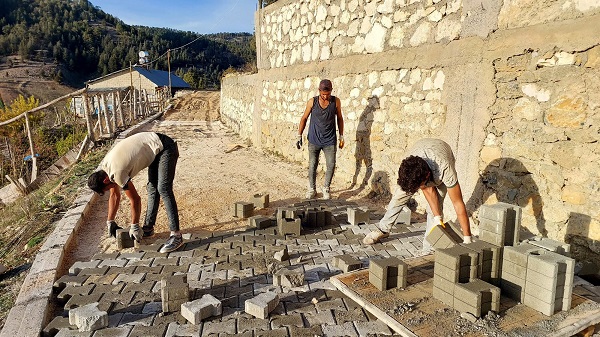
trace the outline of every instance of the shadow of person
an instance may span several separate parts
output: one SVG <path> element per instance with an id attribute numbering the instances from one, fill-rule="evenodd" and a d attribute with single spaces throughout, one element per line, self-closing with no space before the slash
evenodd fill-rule
<path id="1" fill-rule="evenodd" d="M 374 112 L 380 108 L 379 98 L 376 96 L 372 96 L 367 99 L 367 105 L 360 115 L 355 137 L 356 141 L 355 156 L 355 170 L 353 176 L 351 185 L 347 188 L 347 192 L 341 194 L 341 197 L 345 199 L 358 194 L 365 189 L 368 184 L 371 177 L 373 168 L 372 166 L 371 137 L 371 130 L 374 118 Z M 364 165 L 365 172 L 362 180 L 356 189 L 352 190 L 357 186 L 358 177 Z"/>
<path id="2" fill-rule="evenodd" d="M 477 214 L 480 206 L 484 204 L 491 198 L 495 198 L 497 201 L 520 206 L 524 209 L 523 214 L 524 217 L 532 213 L 535 220 L 538 233 L 532 233 L 536 235 L 547 236 L 547 231 L 545 225 L 545 220 L 543 212 L 543 203 L 537 186 L 532 177 L 532 173 L 519 160 L 512 158 L 501 158 L 491 161 L 481 174 L 471 196 L 466 204 L 467 209 L 473 216 Z"/>
<path id="3" fill-rule="evenodd" d="M 373 175 L 371 182 L 371 190 L 366 197 L 373 200 L 387 200 L 391 198 L 391 189 L 389 176 L 387 172 L 383 171 L 376 171 Z"/>

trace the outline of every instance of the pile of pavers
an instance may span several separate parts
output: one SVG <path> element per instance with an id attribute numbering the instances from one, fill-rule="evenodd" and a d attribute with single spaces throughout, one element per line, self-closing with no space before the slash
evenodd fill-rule
<path id="1" fill-rule="evenodd" d="M 339 335 L 355 336 L 371 334 L 390 335 L 391 331 L 385 324 L 370 317 L 361 306 L 345 297 L 328 281 L 329 277 L 350 268 L 366 265 L 368 260 L 397 257 L 401 259 L 417 255 L 421 249 L 424 224 L 398 226 L 386 242 L 364 247 L 361 242 L 365 234 L 376 228 L 371 217 L 368 224 L 352 225 L 348 223 L 347 208 L 358 208 L 356 204 L 338 200 L 319 201 L 313 200 L 283 208 L 297 208 L 301 225 L 300 235 L 278 234 L 277 215 L 269 218 L 268 227 L 252 227 L 233 233 L 212 233 L 187 235 L 183 249 L 165 255 L 158 252 L 164 239 L 148 245 L 141 245 L 135 252 L 98 254 L 88 261 L 77 261 L 69 267 L 69 273 L 56 281 L 54 300 L 56 314 L 42 332 L 42 336 L 170 336 L 294 336 Z M 108 324 L 104 327 L 103 319 L 88 326 L 96 332 L 78 332 L 79 326 L 69 323 L 69 315 L 72 310 L 92 304 L 98 313 L 105 312 Z M 280 261 L 275 258 L 275 254 L 285 249 L 288 256 Z M 345 256 L 346 267 L 336 256 Z M 371 214 L 372 219 L 380 215 Z M 326 220 L 330 213 L 330 223 Z"/>
<path id="2" fill-rule="evenodd" d="M 467 312 L 479 317 L 490 311 L 499 312 L 500 293 L 516 300 L 546 315 L 552 315 L 557 311 L 570 309 L 574 271 L 574 260 L 567 256 L 570 249 L 568 245 L 546 238 L 536 238 L 519 243 L 519 228 L 521 220 L 521 209 L 517 206 L 504 203 L 499 203 L 492 205 L 483 205 L 480 210 L 480 241 L 469 244 L 448 243 L 448 248 L 436 249 L 433 286 L 433 297 L 462 312 Z M 439 235 L 444 240 L 449 236 Z"/>

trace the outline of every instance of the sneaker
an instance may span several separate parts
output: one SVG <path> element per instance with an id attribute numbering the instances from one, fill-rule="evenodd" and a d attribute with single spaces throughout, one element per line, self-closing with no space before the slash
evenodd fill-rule
<path id="1" fill-rule="evenodd" d="M 118 229 L 122 229 L 122 227 L 118 226 L 116 222 L 114 221 L 107 221 L 107 232 L 109 237 L 116 237 L 116 232 Z"/>
<path id="2" fill-rule="evenodd" d="M 167 253 L 172 252 L 178 249 L 182 246 L 183 246 L 183 239 L 181 235 L 171 235 L 170 237 L 160 250 L 160 253 Z"/>
<path id="3" fill-rule="evenodd" d="M 309 189 L 306 193 L 306 199 L 314 199 L 316 195 L 316 190 L 314 189 Z"/>
<path id="4" fill-rule="evenodd" d="M 322 191 L 323 195 L 323 199 L 325 200 L 329 200 L 331 197 L 329 191 L 329 187 L 323 187 Z"/>
<path id="5" fill-rule="evenodd" d="M 143 237 L 150 237 L 154 235 L 154 228 L 152 227 L 147 226 L 143 226 L 142 229 L 143 233 Z"/>
<path id="6" fill-rule="evenodd" d="M 375 230 L 377 231 L 373 231 L 366 235 L 364 239 L 363 240 L 363 244 L 368 245 L 372 245 L 379 242 L 383 239 L 389 237 L 389 233 L 385 233 L 380 230 Z"/>

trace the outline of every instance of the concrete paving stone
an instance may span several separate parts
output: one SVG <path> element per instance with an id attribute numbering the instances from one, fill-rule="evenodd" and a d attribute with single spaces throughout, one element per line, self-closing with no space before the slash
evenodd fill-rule
<path id="1" fill-rule="evenodd" d="M 111 259 L 107 259 L 105 260 L 101 260 L 98 266 L 99 267 L 109 266 L 110 267 L 125 267 L 126 263 L 127 265 L 127 260 Z"/>
<path id="2" fill-rule="evenodd" d="M 225 296 L 225 286 L 220 286 L 218 287 L 214 287 L 206 289 L 200 289 L 196 290 L 195 295 L 196 298 L 199 298 L 206 294 L 210 294 L 215 297 L 218 298 L 224 298 Z"/>
<path id="3" fill-rule="evenodd" d="M 267 276 L 263 274 L 261 275 L 255 275 L 247 277 L 240 279 L 240 286 L 244 287 L 242 286 L 257 284 L 267 284 Z M 256 286 L 255 289 L 256 291 Z"/>
<path id="4" fill-rule="evenodd" d="M 240 255 L 241 253 L 241 247 L 239 246 L 235 248 L 231 248 L 217 249 L 217 255 L 218 257 L 223 256 Z"/>
<path id="5" fill-rule="evenodd" d="M 304 324 L 302 314 L 298 313 L 293 313 L 286 315 L 272 315 L 270 319 L 271 328 L 274 330 L 283 327 L 295 326 L 298 327 L 304 327 Z"/>
<path id="6" fill-rule="evenodd" d="M 194 250 L 193 257 L 197 258 L 201 258 L 201 257 L 205 258 L 209 258 L 216 257 L 217 251 L 215 250 L 206 250 L 196 249 L 198 250 Z"/>
<path id="7" fill-rule="evenodd" d="M 174 266 L 164 266 L 162 272 L 160 272 L 164 275 L 165 275 L 186 274 L 188 274 L 187 273 L 189 269 L 189 265 L 178 265 Z"/>
<path id="8" fill-rule="evenodd" d="M 204 263 L 213 263 L 217 264 L 222 263 L 228 263 L 228 256 L 224 256 L 218 257 L 214 256 L 216 257 L 208 257 L 204 259 Z"/>
<path id="9" fill-rule="evenodd" d="M 287 314 L 294 313 L 317 313 L 315 306 L 312 302 L 307 301 L 307 302 L 302 301 L 300 302 L 284 302 L 285 311 Z"/>
<path id="10" fill-rule="evenodd" d="M 56 335 L 60 329 L 70 329 L 74 330 L 78 327 L 70 324 L 68 317 L 57 316 L 53 318 L 53 320 L 44 327 L 41 333 L 42 337 L 50 337 Z"/>
<path id="11" fill-rule="evenodd" d="M 240 317 L 236 320 L 237 326 L 237 332 L 240 333 L 269 330 L 269 320 L 256 318 L 248 314 L 249 317 Z"/>
<path id="12" fill-rule="evenodd" d="M 375 321 L 363 322 L 355 322 L 355 326 L 358 332 L 359 336 L 367 336 L 371 335 L 382 336 L 389 336 L 395 334 L 383 321 L 379 320 L 373 320 Z"/>
<path id="13" fill-rule="evenodd" d="M 201 264 L 193 263 L 195 264 L 190 264 L 190 266 L 188 270 L 188 273 L 193 273 L 197 271 L 204 272 L 214 272 L 215 270 L 216 265 L 215 263 L 211 263 Z"/>
<path id="14" fill-rule="evenodd" d="M 286 327 L 282 327 L 274 330 L 260 331 L 256 331 L 255 333 L 255 337 L 274 337 L 289 336 L 289 333 L 287 328 Z"/>
<path id="15" fill-rule="evenodd" d="M 326 239 L 324 240 L 317 240 L 319 245 L 330 246 L 334 247 L 339 245 L 338 239 Z"/>
<path id="16" fill-rule="evenodd" d="M 178 257 L 158 257 L 153 259 L 152 267 L 159 266 L 174 266 L 178 265 L 179 259 Z"/>
<path id="17" fill-rule="evenodd" d="M 128 260 L 126 267 L 139 267 L 137 266 L 144 267 L 150 267 L 153 261 L 153 258 L 149 258 L 151 259 L 144 259 L 138 260 L 134 259 L 132 260 Z"/>
<path id="18" fill-rule="evenodd" d="M 346 323 L 335 325 L 325 325 L 321 326 L 324 336 L 330 336 L 334 337 L 339 336 L 347 336 L 354 337 L 354 336 L 358 337 L 358 334 L 353 323 L 351 322 L 344 322 Z"/>
<path id="19" fill-rule="evenodd" d="M 142 314 L 157 314 L 161 312 L 162 312 L 162 303 L 159 301 L 155 301 L 153 302 L 149 302 L 145 303 L 142 310 Z"/>
<path id="20" fill-rule="evenodd" d="M 236 324 L 235 320 L 217 321 L 219 320 L 209 320 L 203 323 L 202 334 L 201 336 L 207 336 L 213 334 L 219 334 L 223 333 L 228 334 L 236 334 Z"/>
<path id="21" fill-rule="evenodd" d="M 91 294 L 104 293 L 118 293 L 122 292 L 125 285 L 124 283 L 114 285 L 112 284 L 95 284 L 94 288 L 92 290 Z"/>
<path id="22" fill-rule="evenodd" d="M 111 327 L 100 330 L 97 330 L 93 335 L 93 337 L 128 337 L 132 329 L 132 326 L 125 326 L 123 327 Z"/>
<path id="23" fill-rule="evenodd" d="M 253 268 L 244 268 L 246 269 L 236 270 L 228 270 L 227 275 L 227 279 L 230 279 L 237 278 L 241 280 L 244 279 L 254 276 Z"/>
<path id="24" fill-rule="evenodd" d="M 241 268 L 241 266 L 240 262 L 224 262 L 216 264 L 215 269 L 216 267 L 216 271 L 227 270 L 238 270 L 238 272 Z"/>
<path id="25" fill-rule="evenodd" d="M 118 256 L 117 255 L 117 259 L 126 259 L 131 261 L 132 260 L 140 260 L 144 259 L 145 252 L 137 251 L 133 252 L 120 252 Z"/>
<path id="26" fill-rule="evenodd" d="M 134 273 L 134 271 L 136 267 L 119 267 L 111 266 L 113 267 L 109 267 L 108 272 L 107 270 L 106 275 L 115 274 L 129 274 Z"/>
<path id="27" fill-rule="evenodd" d="M 317 312 L 326 312 L 332 310 L 338 310 L 347 311 L 346 307 L 344 303 L 343 299 L 338 297 L 339 298 L 325 298 L 321 300 L 315 304 L 315 308 L 317 309 Z"/>
<path id="28" fill-rule="evenodd" d="M 158 315 L 157 316 L 156 314 L 153 322 L 153 326 L 159 326 L 164 325 L 166 331 L 166 328 L 169 324 L 174 322 L 180 324 L 186 324 L 188 323 L 186 319 L 178 313 L 163 313 Z"/>
<path id="29" fill-rule="evenodd" d="M 92 256 L 92 260 L 103 260 L 116 259 L 120 253 L 121 252 L 113 252 L 111 253 L 99 253 L 95 254 Z"/>
<path id="30" fill-rule="evenodd" d="M 202 272 L 200 277 L 200 281 L 207 280 L 207 279 L 212 280 L 220 279 L 221 280 L 226 280 L 227 278 L 227 270 L 218 270 L 220 271 L 210 272 Z"/>
<path id="31" fill-rule="evenodd" d="M 252 293 L 253 291 L 253 285 L 249 284 L 243 287 L 232 287 L 230 286 L 226 287 L 225 293 L 225 297 L 228 297 L 242 294 L 247 293 Z"/>
<path id="32" fill-rule="evenodd" d="M 167 324 L 155 325 L 157 324 L 147 327 L 139 325 L 133 326 L 129 336 L 127 337 L 163 337 L 165 333 L 167 328 Z"/>
<path id="33" fill-rule="evenodd" d="M 57 333 L 55 337 L 91 337 L 93 333 L 94 332 L 80 332 L 76 330 L 64 329 L 60 329 L 58 333 Z"/>
<path id="34" fill-rule="evenodd" d="M 124 314 L 125 313 L 112 313 L 112 315 L 109 311 L 108 320 L 108 327 L 115 327 L 119 326 L 119 322 L 120 322 Z"/>
<path id="35" fill-rule="evenodd" d="M 191 249 L 185 249 L 185 248 L 182 250 L 180 250 L 168 253 L 167 257 L 168 256 L 170 258 L 180 258 L 180 259 L 185 257 L 189 258 L 193 257 L 193 255 L 194 251 Z"/>
<path id="36" fill-rule="evenodd" d="M 68 286 L 63 289 L 57 296 L 58 299 L 62 301 L 67 301 L 72 297 L 75 295 L 86 295 L 90 294 L 95 285 L 92 284 L 87 284 L 89 285 L 79 286 Z"/>
<path id="37" fill-rule="evenodd" d="M 114 281 L 113 280 L 112 284 L 125 283 L 140 283 L 143 281 L 146 274 L 144 273 L 136 273 L 132 274 L 118 274 Z"/>
<path id="38" fill-rule="evenodd" d="M 92 260 L 87 262 L 77 261 L 69 268 L 69 274 L 72 275 L 77 275 L 82 269 L 86 269 L 97 268 L 97 267 L 100 262 L 100 260 Z"/>
<path id="39" fill-rule="evenodd" d="M 157 266 L 153 267 L 147 266 L 136 266 L 134 270 L 134 273 L 156 274 L 160 274 L 162 272 L 163 266 Z"/>
<path id="40" fill-rule="evenodd" d="M 336 319 L 337 324 L 342 324 L 347 322 L 351 323 L 355 321 L 368 321 L 368 319 L 364 312 L 362 308 L 353 308 L 355 309 L 343 310 L 333 310 L 334 315 Z"/>
<path id="41" fill-rule="evenodd" d="M 76 275 L 82 276 L 89 275 L 89 276 L 94 275 L 103 275 L 107 273 L 109 269 L 108 265 L 103 267 L 91 268 L 79 269 L 79 271 Z"/>
<path id="42" fill-rule="evenodd" d="M 203 281 L 197 280 L 188 280 L 188 284 L 189 286 L 191 291 L 194 290 L 198 290 L 211 288 L 212 286 L 212 280 L 208 279 L 206 280 L 201 280 Z"/>
<path id="43" fill-rule="evenodd" d="M 328 280 L 322 280 L 312 283 L 309 284 L 310 291 L 314 291 L 319 289 L 326 290 L 334 290 L 337 288 Z"/>
<path id="44" fill-rule="evenodd" d="M 306 337 L 323 336 L 323 332 L 321 326 L 319 325 L 314 325 L 308 328 L 301 328 L 293 327 L 293 326 L 289 328 L 289 333 L 291 337 Z"/>
<path id="45" fill-rule="evenodd" d="M 145 282 L 137 283 L 127 283 L 123 289 L 123 292 L 127 293 L 128 292 L 134 292 L 151 293 L 156 283 L 156 281 L 143 281 Z"/>
<path id="46" fill-rule="evenodd" d="M 90 276 L 80 276 L 68 275 L 64 275 L 54 282 L 53 287 L 55 290 L 61 290 L 65 288 L 67 286 L 82 286 L 88 278 Z"/>
<path id="47" fill-rule="evenodd" d="M 166 332 L 164 337 L 193 337 L 200 336 L 201 330 L 202 332 L 203 325 L 183 324 L 178 324 L 177 322 L 173 322 L 168 324 Z"/>

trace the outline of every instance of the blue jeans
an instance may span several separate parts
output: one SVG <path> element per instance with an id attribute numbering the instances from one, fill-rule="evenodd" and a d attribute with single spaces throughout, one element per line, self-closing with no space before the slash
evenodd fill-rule
<path id="1" fill-rule="evenodd" d="M 326 172 L 325 176 L 324 187 L 329 188 L 332 180 L 335 169 L 336 157 L 336 145 L 324 146 L 324 147 L 315 145 L 309 142 L 308 146 L 309 154 L 309 170 L 308 174 L 309 182 L 309 188 L 316 190 L 316 172 L 319 161 L 320 150 L 322 150 L 324 154 L 326 162 Z"/>
<path id="2" fill-rule="evenodd" d="M 179 231 L 179 221 L 178 210 L 173 191 L 173 182 L 175 175 L 176 166 L 179 155 L 178 147 L 176 142 L 166 135 L 158 134 L 163 144 L 163 150 L 157 154 L 155 159 L 148 168 L 148 181 L 147 185 L 148 201 L 145 223 L 145 227 L 153 228 L 156 222 L 159 202 L 159 196 L 163 201 L 169 222 L 169 227 L 171 231 Z"/>

